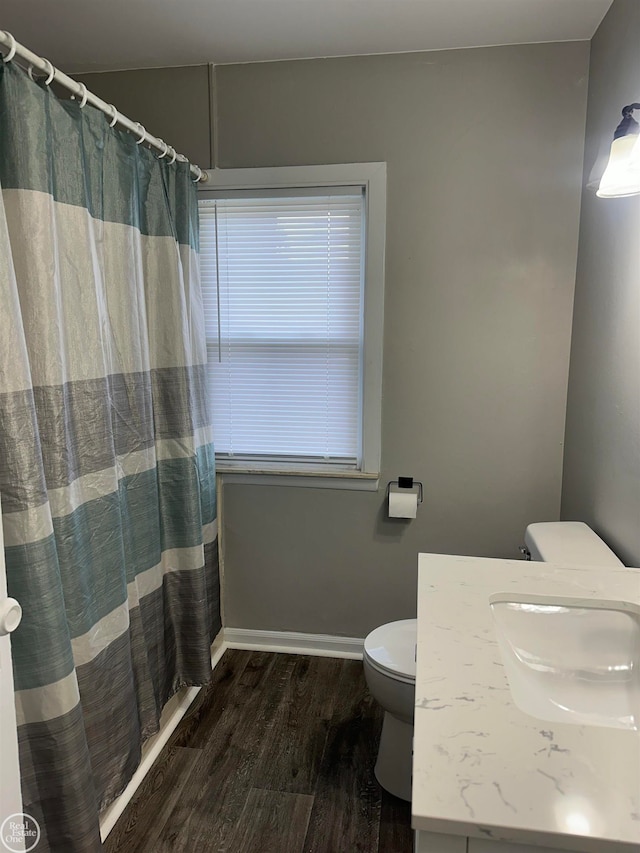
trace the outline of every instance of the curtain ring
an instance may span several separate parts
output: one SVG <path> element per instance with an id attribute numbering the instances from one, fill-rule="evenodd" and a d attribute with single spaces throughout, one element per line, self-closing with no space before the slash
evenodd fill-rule
<path id="1" fill-rule="evenodd" d="M 157 159 L 162 159 L 167 156 L 169 149 L 169 145 L 168 147 L 167 143 L 160 139 L 159 142 L 161 142 L 164 147 L 164 151 L 160 154 L 158 155 Z"/>
<path id="2" fill-rule="evenodd" d="M 44 81 L 44 86 L 49 86 L 54 78 L 55 74 L 55 70 L 53 64 L 47 59 L 43 57 L 43 62 L 45 62 L 49 69 L 46 79 Z"/>
<path id="3" fill-rule="evenodd" d="M 78 84 L 81 88 L 81 99 L 78 106 L 82 109 L 87 104 L 88 93 L 87 88 L 85 84 L 81 82 Z M 78 97 L 77 93 L 74 93 L 74 98 L 77 102 Z"/>
<path id="4" fill-rule="evenodd" d="M 48 67 L 46 74 L 46 78 L 44 81 L 45 85 L 49 85 L 53 79 L 55 75 L 55 70 L 52 64 L 48 59 L 42 58 L 42 60 Z M 31 64 L 28 69 L 28 74 L 30 78 L 33 82 L 36 82 L 33 71 L 33 67 Z"/>
<path id="5" fill-rule="evenodd" d="M 118 114 L 117 110 L 113 104 L 107 104 L 111 111 L 111 120 L 109 123 L 109 127 L 113 128 L 116 123 L 118 119 Z"/>
<path id="6" fill-rule="evenodd" d="M 194 164 L 193 163 L 193 168 L 197 169 L 198 173 L 196 178 L 191 180 L 193 181 L 191 182 L 197 183 L 201 181 L 203 174 L 202 170 L 198 165 Z"/>
<path id="7" fill-rule="evenodd" d="M 9 32 L 5 32 L 5 36 L 10 40 L 10 45 L 8 54 L 5 56 L 3 61 L 6 63 L 10 62 L 14 57 L 16 53 L 17 49 L 17 44 L 15 39 L 13 35 Z"/>
<path id="8" fill-rule="evenodd" d="M 169 165 L 171 165 L 175 162 L 177 157 L 177 153 L 173 147 L 169 146 L 169 150 L 171 151 L 172 158 L 169 162 Z"/>
<path id="9" fill-rule="evenodd" d="M 144 142 L 146 137 L 146 131 L 144 127 L 141 123 L 137 122 L 136 125 L 138 127 L 141 134 L 140 138 L 136 140 L 136 144 L 140 145 L 140 144 Z"/>

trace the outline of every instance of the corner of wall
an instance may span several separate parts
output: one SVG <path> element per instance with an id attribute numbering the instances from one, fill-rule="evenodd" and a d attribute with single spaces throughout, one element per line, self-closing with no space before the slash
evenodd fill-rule
<path id="1" fill-rule="evenodd" d="M 209 112 L 209 133 L 210 155 L 210 169 L 216 169 L 219 161 L 218 154 L 218 102 L 217 79 L 217 66 L 212 62 L 208 64 Z"/>

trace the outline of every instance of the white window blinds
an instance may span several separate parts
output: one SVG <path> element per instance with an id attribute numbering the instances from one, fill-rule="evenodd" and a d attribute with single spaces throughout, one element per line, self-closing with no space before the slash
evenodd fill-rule
<path id="1" fill-rule="evenodd" d="M 202 280 L 208 349 L 208 366 L 216 454 L 238 460 L 301 461 L 358 467 L 361 454 L 361 416 L 364 196 L 357 188 L 338 188 L 244 193 L 200 200 L 200 239 Z"/>

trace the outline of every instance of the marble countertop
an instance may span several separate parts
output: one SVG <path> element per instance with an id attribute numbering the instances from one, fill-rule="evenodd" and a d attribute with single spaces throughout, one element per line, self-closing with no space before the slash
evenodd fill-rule
<path id="1" fill-rule="evenodd" d="M 587 853 L 615 853 L 640 849 L 640 735 L 639 731 L 542 721 L 520 710 L 512 699 L 493 623 L 488 597 L 497 593 L 552 595 L 598 600 L 613 599 L 640 603 L 640 570 L 623 568 L 566 568 L 547 563 L 424 554 L 419 555 L 418 636 L 412 815 L 412 827 L 428 831 L 541 845 Z"/>

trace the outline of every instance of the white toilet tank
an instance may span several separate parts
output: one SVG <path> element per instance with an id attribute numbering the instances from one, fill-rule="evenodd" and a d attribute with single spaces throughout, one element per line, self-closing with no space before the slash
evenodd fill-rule
<path id="1" fill-rule="evenodd" d="M 604 542 L 589 526 L 582 522 L 564 521 L 566 522 L 547 522 L 530 524 L 525 531 L 525 546 L 532 560 L 550 562 L 565 565 L 605 566 L 620 567 L 624 565 Z"/>

